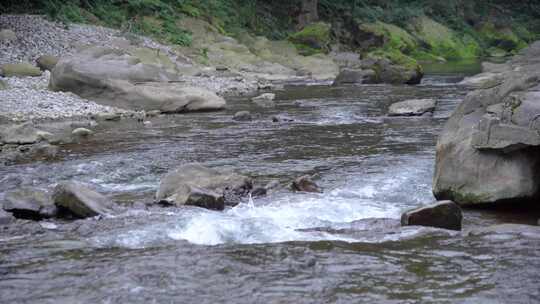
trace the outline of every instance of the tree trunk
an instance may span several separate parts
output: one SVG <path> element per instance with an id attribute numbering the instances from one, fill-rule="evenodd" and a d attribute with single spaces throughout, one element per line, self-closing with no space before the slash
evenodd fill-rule
<path id="1" fill-rule="evenodd" d="M 302 29 L 307 25 L 314 22 L 318 21 L 319 17 L 318 16 L 318 0 L 302 0 L 301 3 L 301 9 L 298 18 L 298 29 Z"/>

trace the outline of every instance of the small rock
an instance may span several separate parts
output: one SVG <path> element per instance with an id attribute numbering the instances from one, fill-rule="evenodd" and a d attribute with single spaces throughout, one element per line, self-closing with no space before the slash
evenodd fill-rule
<path id="1" fill-rule="evenodd" d="M 4 90 L 8 88 L 8 87 L 7 83 L 2 80 L 0 80 L 0 90 Z"/>
<path id="2" fill-rule="evenodd" d="M 235 113 L 233 117 L 233 120 L 238 121 L 250 121 L 252 120 L 252 116 L 250 112 L 248 111 L 240 111 L 236 113 Z"/>
<path id="3" fill-rule="evenodd" d="M 0 209 L 0 225 L 6 225 L 11 223 L 16 220 L 15 219 L 11 214 L 7 212 L 2 209 Z"/>
<path id="4" fill-rule="evenodd" d="M 3 42 L 10 42 L 18 39 L 15 32 L 9 29 L 4 29 L 0 31 L 0 41 Z"/>
<path id="5" fill-rule="evenodd" d="M 323 192 L 321 188 L 314 182 L 312 181 L 310 176 L 306 175 L 298 178 L 293 181 L 292 185 L 292 189 L 295 191 L 304 192 L 321 193 Z"/>
<path id="6" fill-rule="evenodd" d="M 402 226 L 414 226 L 412 225 L 424 226 L 440 228 L 452 230 L 461 230 L 462 226 L 462 220 L 463 218 L 461 209 L 458 205 L 451 201 L 441 201 L 434 204 L 408 211 L 402 214 L 401 221 Z"/>
<path id="7" fill-rule="evenodd" d="M 91 135 L 95 133 L 94 132 L 88 129 L 84 128 L 77 128 L 72 131 L 72 135 L 80 137 L 86 137 Z"/>
<path id="8" fill-rule="evenodd" d="M 40 220 L 46 218 L 50 218 L 56 215 L 56 210 L 51 197 L 47 192 L 39 189 L 31 188 L 20 188 L 20 189 L 6 193 L 5 200 L 3 207 L 4 210 L 13 214 L 17 218 L 35 220 Z"/>
<path id="9" fill-rule="evenodd" d="M 96 120 L 101 121 L 118 121 L 121 119 L 121 115 L 118 113 L 98 113 L 95 118 Z"/>
<path id="10" fill-rule="evenodd" d="M 408 100 L 401 102 L 395 103 L 391 105 L 388 111 L 388 116 L 420 116 L 426 113 L 432 113 L 434 110 L 436 105 L 436 101 L 432 99 L 411 99 L 413 100 Z"/>
<path id="11" fill-rule="evenodd" d="M 69 181 L 67 182 L 62 182 L 55 187 L 53 195 L 53 200 L 61 213 L 74 216 L 80 218 L 95 217 L 93 216 L 104 215 L 112 213 L 112 209 L 113 203 L 106 197 L 90 189 L 84 185 L 78 182 Z"/>
<path id="12" fill-rule="evenodd" d="M 161 113 L 161 111 L 157 110 L 153 110 L 151 111 L 147 111 L 146 113 L 146 117 L 156 117 L 160 115 Z"/>
<path id="13" fill-rule="evenodd" d="M 266 93 L 259 96 L 252 98 L 252 101 L 257 104 L 264 107 L 270 107 L 275 105 L 274 100 L 276 96 L 275 94 L 271 93 Z"/>
<path id="14" fill-rule="evenodd" d="M 52 71 L 54 67 L 55 67 L 59 60 L 59 58 L 55 56 L 49 55 L 41 55 L 36 61 L 37 66 L 43 71 Z"/>
<path id="15" fill-rule="evenodd" d="M 17 63 L 15 64 L 5 64 L 0 67 L 0 76 L 7 77 L 28 77 L 28 76 L 32 77 L 41 76 L 43 72 L 38 68 L 34 66 L 29 63 Z"/>
<path id="16" fill-rule="evenodd" d="M 280 115 L 274 115 L 276 116 L 272 116 L 272 121 L 277 123 L 278 122 L 294 122 L 294 119 L 291 118 L 286 116 Z"/>

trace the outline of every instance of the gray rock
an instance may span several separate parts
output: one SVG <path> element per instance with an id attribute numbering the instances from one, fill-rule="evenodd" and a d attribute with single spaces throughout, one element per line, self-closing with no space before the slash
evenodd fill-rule
<path id="1" fill-rule="evenodd" d="M 36 61 L 36 65 L 43 71 L 52 71 L 58 62 L 59 58 L 55 56 L 49 55 L 41 55 Z"/>
<path id="2" fill-rule="evenodd" d="M 91 130 L 84 128 L 77 128 L 72 131 L 72 135 L 80 137 L 86 137 L 91 135 L 95 133 Z"/>
<path id="3" fill-rule="evenodd" d="M 250 112 L 248 111 L 240 111 L 236 113 L 235 113 L 233 117 L 233 120 L 238 121 L 251 121 L 253 118 Z"/>
<path id="4" fill-rule="evenodd" d="M 176 113 L 194 111 L 218 110 L 225 107 L 225 100 L 209 90 L 184 85 L 177 81 L 180 77 L 162 61 L 161 57 L 143 52 L 130 53 L 121 50 L 98 47 L 90 47 L 70 57 L 63 58 L 58 62 L 51 75 L 50 88 L 56 91 L 69 91 L 102 104 L 131 110 L 144 111 L 158 110 L 164 113 Z"/>
<path id="5" fill-rule="evenodd" d="M 53 199 L 54 203 L 58 208 L 61 214 L 82 218 L 92 217 L 100 215 L 104 215 L 113 213 L 113 203 L 106 197 L 90 189 L 86 186 L 78 182 L 69 181 L 60 183 L 54 188 Z"/>
<path id="6" fill-rule="evenodd" d="M 336 78 L 333 83 L 334 86 L 352 84 L 368 84 L 377 83 L 376 72 L 370 69 L 365 70 L 345 68 L 346 69 L 342 69 Z"/>
<path id="7" fill-rule="evenodd" d="M 7 212 L 2 209 L 0 209 L 0 225 L 7 225 L 15 221 L 15 219 L 11 214 Z"/>
<path id="8" fill-rule="evenodd" d="M 432 113 L 435 109 L 436 101 L 432 99 L 414 99 L 392 104 L 389 108 L 388 113 L 389 116 L 420 116 L 426 113 Z"/>
<path id="9" fill-rule="evenodd" d="M 402 214 L 401 221 L 402 226 L 424 226 L 440 228 L 452 230 L 461 230 L 462 226 L 462 220 L 463 218 L 461 210 L 458 205 L 451 201 L 442 201 L 431 205 L 408 211 Z"/>
<path id="10" fill-rule="evenodd" d="M 272 121 L 276 123 L 290 122 L 294 122 L 294 119 L 291 118 L 285 115 L 275 115 L 273 116 L 272 117 Z"/>
<path id="11" fill-rule="evenodd" d="M 168 173 L 162 178 L 156 197 L 157 202 L 172 204 L 176 206 L 180 206 L 188 204 L 193 189 L 203 189 L 207 193 L 215 193 L 225 199 L 225 204 L 229 204 L 232 200 L 231 197 L 247 195 L 252 188 L 252 183 L 251 178 L 228 171 L 221 171 L 214 169 L 208 168 L 196 163 L 192 163 L 179 167 L 175 170 Z"/>
<path id="12" fill-rule="evenodd" d="M 540 125 L 538 117 L 540 117 L 540 63 L 535 56 L 529 57 L 524 55 L 511 62 L 513 71 L 499 74 L 502 80 L 500 84 L 492 88 L 473 91 L 466 96 L 447 122 L 438 140 L 433 191 L 438 200 L 451 200 L 461 205 L 483 204 L 499 202 L 510 204 L 517 201 L 536 201 L 540 195 L 540 157 L 538 151 L 540 144 Z M 534 49 L 540 50 L 540 43 L 532 45 L 524 54 L 534 53 Z"/>
<path id="13" fill-rule="evenodd" d="M 420 83 L 423 76 L 423 69 L 418 65 L 415 67 L 408 67 L 394 64 L 386 58 L 371 58 L 362 61 L 361 68 L 365 70 L 370 69 L 376 72 L 376 83 L 401 84 L 408 84 L 412 85 Z"/>
<path id="14" fill-rule="evenodd" d="M 260 106 L 267 107 L 271 107 L 275 105 L 274 98 L 275 100 L 276 95 L 272 93 L 265 93 L 251 99 L 253 102 Z"/>
<path id="15" fill-rule="evenodd" d="M 38 220 L 54 217 L 56 214 L 56 208 L 49 193 L 40 189 L 32 188 L 20 188 L 20 189 L 6 193 L 5 200 L 3 207 L 4 210 L 13 214 L 16 218 Z"/>
<path id="16" fill-rule="evenodd" d="M 317 193 L 321 193 L 323 192 L 321 188 L 314 182 L 312 180 L 310 176 L 306 175 L 298 178 L 294 180 L 291 186 L 294 191 L 307 192 Z"/>
<path id="17" fill-rule="evenodd" d="M 7 42 L 11 42 L 17 40 L 17 37 L 15 32 L 9 29 L 2 29 L 4 30 L 0 30 L 0 42 L 4 42 L 3 43 Z"/>
<path id="18" fill-rule="evenodd" d="M 515 224 L 500 224 L 496 225 L 471 229 L 468 233 L 468 236 L 480 236 L 494 234 L 511 234 L 524 235 L 535 236 L 536 238 L 540 238 L 540 227 L 531 225 Z"/>
<path id="19" fill-rule="evenodd" d="M 224 210 L 225 206 L 225 199 L 223 195 L 207 189 L 198 188 L 193 186 L 189 186 L 188 195 L 185 205 L 195 206 L 207 209 L 220 211 Z"/>
<path id="20" fill-rule="evenodd" d="M 481 89 L 486 89 L 494 87 L 500 85 L 504 79 L 502 74 L 491 72 L 486 72 L 473 76 L 467 77 L 458 84 L 474 88 Z"/>
<path id="21" fill-rule="evenodd" d="M 14 64 L 5 64 L 0 66 L 0 76 L 7 77 L 33 77 L 42 75 L 42 71 L 38 68 L 34 66 L 29 63 L 16 63 Z"/>

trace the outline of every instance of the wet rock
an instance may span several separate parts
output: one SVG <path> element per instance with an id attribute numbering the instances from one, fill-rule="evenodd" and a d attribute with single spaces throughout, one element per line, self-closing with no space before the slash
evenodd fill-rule
<path id="1" fill-rule="evenodd" d="M 177 113 L 195 111 L 219 110 L 225 107 L 225 100 L 207 89 L 184 85 L 178 81 L 179 77 L 174 66 L 161 55 L 153 51 L 139 49 L 130 51 L 98 47 L 89 47 L 70 57 L 62 58 L 51 73 L 50 88 L 55 91 L 69 91 L 104 105 L 139 111 L 147 111 L 158 110 L 164 113 Z"/>
<path id="2" fill-rule="evenodd" d="M 424 226 L 440 228 L 452 230 L 461 230 L 462 224 L 462 218 L 463 218 L 461 210 L 458 205 L 451 201 L 442 201 L 431 205 L 408 211 L 402 214 L 401 221 L 402 226 Z"/>
<path id="3" fill-rule="evenodd" d="M 532 236 L 536 238 L 540 238 L 540 227 L 538 226 L 518 224 L 500 224 L 496 225 L 471 229 L 468 233 L 469 236 L 479 236 L 493 234 L 512 234 Z"/>
<path id="4" fill-rule="evenodd" d="M 420 83 L 423 76 L 423 71 L 420 65 L 411 63 L 407 65 L 394 64 L 389 59 L 376 57 L 374 58 L 369 58 L 362 61 L 362 69 L 370 69 L 376 72 L 376 83 L 403 84 L 415 85 Z"/>
<path id="5" fill-rule="evenodd" d="M 80 137 L 86 137 L 91 135 L 95 133 L 94 132 L 88 129 L 84 128 L 77 128 L 72 131 L 72 135 Z"/>
<path id="6" fill-rule="evenodd" d="M 40 189 L 32 188 L 20 188 L 20 189 L 6 193 L 5 200 L 3 206 L 4 210 L 13 214 L 14 217 L 23 219 L 38 220 L 55 217 L 56 213 L 56 208 L 49 193 Z"/>
<path id="7" fill-rule="evenodd" d="M 220 211 L 224 210 L 225 206 L 225 199 L 223 195 L 207 189 L 199 188 L 193 186 L 189 186 L 188 195 L 185 205 L 190 205 L 212 210 L 216 210 Z"/>
<path id="8" fill-rule="evenodd" d="M 272 93 L 267 93 L 260 95 L 251 99 L 252 101 L 258 105 L 265 107 L 270 107 L 275 105 L 274 98 L 275 100 L 276 95 Z"/>
<path id="9" fill-rule="evenodd" d="M 426 113 L 432 113 L 435 109 L 436 101 L 432 99 L 414 99 L 392 104 L 389 108 L 388 113 L 389 116 L 420 116 Z"/>
<path id="10" fill-rule="evenodd" d="M 438 200 L 451 200 L 461 205 L 487 204 L 499 202 L 506 205 L 516 202 L 536 202 L 540 194 L 540 155 L 538 151 L 540 147 L 540 105 L 538 101 L 540 97 L 540 64 L 536 52 L 540 53 L 540 43 L 535 43 L 509 63 L 512 71 L 501 74 L 502 80 L 500 85 L 487 89 L 476 90 L 468 94 L 447 122 L 438 140 L 436 150 L 436 162 L 433 189 L 434 194 Z"/>
<path id="11" fill-rule="evenodd" d="M 11 42 L 17 40 L 17 37 L 15 32 L 9 29 L 2 29 L 4 30 L 0 30 L 0 42 L 5 43 L 7 42 Z"/>
<path id="12" fill-rule="evenodd" d="M 298 178 L 293 181 L 292 185 L 292 189 L 295 191 L 304 192 L 321 193 L 323 192 L 321 188 L 314 182 L 312 180 L 310 176 L 306 175 Z"/>
<path id="13" fill-rule="evenodd" d="M 377 82 L 376 77 L 376 72 L 370 69 L 365 70 L 345 68 L 346 69 L 342 69 L 336 78 L 333 83 L 334 86 L 352 84 L 371 84 Z"/>
<path id="14" fill-rule="evenodd" d="M 287 116 L 283 115 L 276 115 L 272 116 L 272 122 L 278 123 L 289 122 L 294 122 L 294 119 L 291 118 Z"/>
<path id="15" fill-rule="evenodd" d="M 62 215 L 80 218 L 94 217 L 94 216 L 110 214 L 113 212 L 113 203 L 106 197 L 90 189 L 86 186 L 78 182 L 70 181 L 60 183 L 54 188 L 53 198 L 54 204 L 58 207 L 59 211 Z"/>
<path id="16" fill-rule="evenodd" d="M 59 58 L 55 56 L 49 55 L 43 55 L 39 57 L 38 57 L 36 61 L 36 63 L 37 67 L 41 69 L 43 71 L 52 71 L 58 62 Z"/>
<path id="17" fill-rule="evenodd" d="M 481 89 L 486 89 L 494 87 L 500 85 L 504 79 L 502 75 L 498 73 L 489 72 L 485 72 L 474 76 L 467 77 L 458 84 L 474 88 Z"/>
<path id="18" fill-rule="evenodd" d="M 225 204 L 230 205 L 236 203 L 236 198 L 248 195 L 252 188 L 252 182 L 250 178 L 230 171 L 222 171 L 205 167 L 197 163 L 192 163 L 181 166 L 165 175 L 162 179 L 156 195 L 157 202 L 163 202 L 177 206 L 187 205 L 192 189 L 203 189 L 208 193 L 215 193 L 224 198 Z"/>
<path id="19" fill-rule="evenodd" d="M 248 111 L 240 111 L 236 113 L 235 113 L 233 117 L 233 120 L 238 121 L 251 121 L 253 118 L 250 112 Z"/>
<path id="20" fill-rule="evenodd" d="M 15 221 L 15 217 L 12 216 L 12 214 L 7 212 L 2 209 L 0 209 L 0 225 L 7 225 Z"/>
<path id="21" fill-rule="evenodd" d="M 98 121 L 117 121 L 121 120 L 122 117 L 120 113 L 97 113 L 99 114 L 95 115 L 95 119 Z"/>
<path id="22" fill-rule="evenodd" d="M 0 76 L 7 77 L 33 77 L 42 75 L 42 71 L 38 68 L 34 66 L 29 63 L 17 63 L 15 64 L 5 64 L 0 66 Z"/>

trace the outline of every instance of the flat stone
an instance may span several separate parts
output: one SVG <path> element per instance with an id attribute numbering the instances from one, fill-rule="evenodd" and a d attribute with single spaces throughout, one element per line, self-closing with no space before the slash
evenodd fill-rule
<path id="1" fill-rule="evenodd" d="M 72 131 L 72 135 L 80 137 L 86 137 L 91 135 L 95 133 L 91 130 L 84 128 L 77 128 Z"/>
<path id="2" fill-rule="evenodd" d="M 53 217 L 56 213 L 56 209 L 49 193 L 40 189 L 32 188 L 22 188 L 9 192 L 5 196 L 5 201 L 3 205 L 4 210 L 13 214 L 16 218 L 36 220 Z"/>
<path id="3" fill-rule="evenodd" d="M 17 63 L 15 64 L 5 64 L 0 66 L 0 76 L 9 77 L 30 77 L 41 76 L 42 72 L 39 68 L 34 66 L 29 63 Z"/>
<path id="4" fill-rule="evenodd" d="M 94 217 L 94 216 L 110 214 L 113 212 L 113 202 L 106 197 L 90 189 L 86 186 L 78 182 L 69 181 L 60 183 L 54 188 L 53 199 L 54 203 L 62 214 L 68 214 L 80 218 Z"/>
<path id="5" fill-rule="evenodd" d="M 388 113 L 389 116 L 420 116 L 426 113 L 432 113 L 434 110 L 436 105 L 436 101 L 432 99 L 414 99 L 392 104 L 389 108 Z"/>

